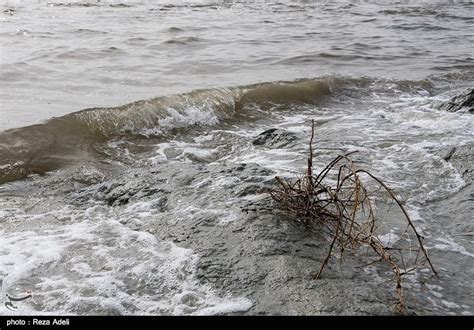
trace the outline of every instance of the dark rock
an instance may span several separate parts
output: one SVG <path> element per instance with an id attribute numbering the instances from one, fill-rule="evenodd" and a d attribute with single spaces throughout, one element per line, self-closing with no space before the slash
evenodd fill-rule
<path id="1" fill-rule="evenodd" d="M 439 151 L 437 154 L 446 161 L 449 161 L 454 153 L 455 153 L 456 149 L 455 147 L 451 147 Z"/>
<path id="2" fill-rule="evenodd" d="M 463 179 L 469 184 L 474 181 L 474 143 L 471 142 L 461 146 L 453 147 L 449 147 L 441 149 L 435 152 L 436 155 L 440 157 L 447 162 L 448 162 L 461 174 Z"/>
<path id="3" fill-rule="evenodd" d="M 297 140 L 296 134 L 287 131 L 282 129 L 274 128 L 267 130 L 260 134 L 251 142 L 255 145 L 262 145 L 269 148 L 281 148 L 286 146 Z"/>
<path id="4" fill-rule="evenodd" d="M 80 166 L 79 168 L 75 169 L 71 176 L 72 180 L 85 185 L 91 185 L 99 183 L 104 181 L 106 178 L 105 174 L 104 174 L 99 170 L 91 166 L 90 167 L 84 166 Z"/>
<path id="5" fill-rule="evenodd" d="M 442 227 L 462 237 L 468 233 L 474 233 L 474 223 L 471 221 L 466 221 L 466 219 L 471 219 L 474 212 L 474 155 L 474 143 L 472 142 L 455 148 L 451 147 L 440 150 L 437 154 L 452 165 L 465 181 L 466 185 L 456 192 L 445 199 L 440 201 L 436 204 L 430 206 L 426 211 L 428 214 L 424 216 L 443 225 Z"/>
<path id="6" fill-rule="evenodd" d="M 470 143 L 463 146 L 458 147 L 455 149 L 447 160 L 451 163 L 462 176 L 467 183 L 471 183 L 474 179 L 474 143 Z"/>
<path id="7" fill-rule="evenodd" d="M 167 201 L 168 190 L 163 188 L 163 181 L 150 176 L 135 176 L 133 172 L 124 178 L 120 178 L 96 185 L 85 191 L 85 193 L 96 190 L 92 193 L 95 199 L 102 200 L 111 206 L 115 206 L 127 204 L 132 200 L 140 200 L 149 197 L 153 197 L 157 195 L 162 196 L 162 200 L 159 205 L 163 208 Z"/>
<path id="8" fill-rule="evenodd" d="M 470 113 L 474 113 L 474 89 L 470 89 L 472 90 L 468 90 L 462 94 L 454 97 L 448 101 L 443 103 L 439 107 L 440 109 L 451 112 L 455 112 L 466 109 Z"/>

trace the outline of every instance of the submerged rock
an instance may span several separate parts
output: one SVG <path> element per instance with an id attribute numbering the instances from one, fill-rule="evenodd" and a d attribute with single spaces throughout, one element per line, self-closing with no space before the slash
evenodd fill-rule
<path id="1" fill-rule="evenodd" d="M 297 140 L 296 134 L 282 129 L 272 128 L 261 133 L 251 142 L 255 145 L 262 145 L 269 148 L 281 148 L 286 146 Z"/>
<path id="2" fill-rule="evenodd" d="M 474 88 L 466 91 L 462 94 L 454 97 L 448 101 L 443 103 L 439 107 L 440 109 L 451 112 L 455 112 L 466 109 L 466 111 L 470 113 L 474 113 Z"/>
<path id="3" fill-rule="evenodd" d="M 451 163 L 462 176 L 467 183 L 471 183 L 474 179 L 474 143 L 470 143 L 463 146 L 458 147 L 453 150 L 450 156 L 447 160 Z"/>
<path id="4" fill-rule="evenodd" d="M 148 197 L 152 197 L 158 195 L 162 196 L 163 201 L 160 203 L 164 205 L 167 202 L 166 197 L 168 193 L 167 187 L 150 175 L 139 175 L 136 173 L 132 173 L 131 175 L 101 183 L 86 190 L 86 192 L 91 193 L 91 191 L 95 199 L 104 201 L 111 206 L 117 206 L 127 204 L 131 201 L 137 201 L 142 200 Z"/>
<path id="5" fill-rule="evenodd" d="M 473 183 L 474 179 L 474 143 L 472 142 L 461 146 L 444 148 L 436 153 L 439 156 L 452 165 L 465 181 L 465 185 L 445 199 L 437 201 L 437 203 L 433 203 L 424 211 L 428 213 L 424 216 L 441 225 L 445 229 L 449 229 L 450 234 L 458 241 L 463 239 L 470 240 L 474 232 L 474 223 L 469 221 L 474 213 L 474 187 Z"/>
<path id="6" fill-rule="evenodd" d="M 474 182 L 474 143 L 471 142 L 461 146 L 444 148 L 436 152 L 436 155 L 440 157 L 451 164 L 462 177 L 468 184 Z"/>

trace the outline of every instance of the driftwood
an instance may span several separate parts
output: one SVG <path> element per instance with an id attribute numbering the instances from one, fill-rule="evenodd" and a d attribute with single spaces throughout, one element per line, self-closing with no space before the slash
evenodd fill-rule
<path id="1" fill-rule="evenodd" d="M 417 230 L 404 207 L 393 191 L 381 180 L 366 170 L 357 168 L 350 157 L 354 152 L 339 155 L 316 174 L 313 167 L 313 156 L 314 122 L 313 120 L 309 149 L 309 155 L 305 174 L 293 180 L 289 180 L 281 177 L 276 177 L 278 187 L 270 191 L 271 196 L 299 222 L 303 223 L 307 228 L 321 232 L 328 237 L 329 250 L 319 270 L 313 274 L 314 278 L 319 278 L 333 255 L 338 251 L 342 255 L 345 251 L 359 252 L 364 246 L 375 253 L 376 259 L 365 266 L 379 262 L 387 264 L 393 272 L 395 285 L 395 312 L 402 313 L 406 307 L 402 283 L 403 275 L 411 272 L 426 263 L 435 275 L 436 271 L 423 244 L 423 238 Z M 381 196 L 397 206 L 402 212 L 406 226 L 396 246 L 384 245 L 378 234 L 380 220 L 377 215 L 376 198 Z M 416 241 L 411 241 L 410 237 L 416 237 Z M 371 183 L 371 189 L 365 183 Z"/>

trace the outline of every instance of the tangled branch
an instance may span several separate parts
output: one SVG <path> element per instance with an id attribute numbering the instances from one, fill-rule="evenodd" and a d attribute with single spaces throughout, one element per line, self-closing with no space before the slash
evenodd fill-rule
<path id="1" fill-rule="evenodd" d="M 319 230 L 329 237 L 329 250 L 320 268 L 313 276 L 319 278 L 337 249 L 341 255 L 347 250 L 356 252 L 365 246 L 372 250 L 378 258 L 372 263 L 383 262 L 390 267 L 394 275 L 396 303 L 395 308 L 396 313 L 402 313 L 406 307 L 402 283 L 402 276 L 412 271 L 427 262 L 433 274 L 437 273 L 423 244 L 423 238 L 417 230 L 404 207 L 393 191 L 381 180 L 366 170 L 357 168 L 351 158 L 352 152 L 338 156 L 329 163 L 319 173 L 315 174 L 313 168 L 313 155 L 314 122 L 313 120 L 309 149 L 309 154 L 306 173 L 293 181 L 280 177 L 276 177 L 278 187 L 270 192 L 271 196 L 298 221 L 303 223 L 306 227 Z M 381 200 L 385 197 L 385 203 L 392 202 L 401 210 L 406 226 L 397 244 L 385 244 L 378 233 L 380 221 L 377 216 L 376 197 Z M 412 244 L 409 235 L 416 236 L 416 243 Z M 369 182 L 373 185 L 369 186 L 365 183 Z"/>

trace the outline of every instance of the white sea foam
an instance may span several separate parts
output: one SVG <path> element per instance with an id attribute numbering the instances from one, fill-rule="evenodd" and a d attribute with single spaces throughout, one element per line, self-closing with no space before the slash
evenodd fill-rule
<path id="1" fill-rule="evenodd" d="M 443 296 L 444 295 L 440 292 L 438 292 L 443 290 L 444 289 L 440 286 L 438 285 L 434 285 L 426 284 L 425 282 L 425 286 L 429 289 L 431 294 L 438 298 L 442 298 Z"/>
<path id="2" fill-rule="evenodd" d="M 442 303 L 447 307 L 451 309 L 459 309 L 462 307 L 457 304 L 453 302 L 444 300 L 441 300 Z"/>
<path id="3" fill-rule="evenodd" d="M 218 119 L 214 112 L 211 108 L 204 108 L 193 106 L 189 106 L 181 113 L 176 110 L 172 108 L 167 109 L 169 116 L 164 119 L 160 120 L 160 127 L 165 130 L 170 130 L 176 128 L 183 127 L 187 127 L 191 125 L 200 124 L 210 125 L 218 123 Z"/>
<path id="4" fill-rule="evenodd" d="M 434 248 L 445 251 L 450 251 L 459 253 L 470 257 L 474 257 L 474 254 L 467 251 L 465 247 L 449 239 L 440 237 L 435 240 L 441 242 L 440 244 L 436 244 L 432 247 Z"/>
<path id="5" fill-rule="evenodd" d="M 254 163 L 271 170 L 275 171 L 277 175 L 286 175 L 295 173 L 295 168 L 297 169 L 303 165 L 304 156 L 300 153 L 296 151 L 281 149 L 259 150 L 253 147 L 249 147 L 248 149 L 241 149 L 242 152 L 237 155 L 228 158 L 229 161 L 237 163 Z"/>
<path id="6" fill-rule="evenodd" d="M 196 143 L 190 143 L 173 140 L 175 141 L 165 142 L 156 145 L 155 151 L 155 155 L 148 159 L 154 164 L 157 164 L 168 161 L 189 162 L 200 160 L 207 162 L 214 159 L 219 152 L 219 147 L 211 148 L 203 146 L 200 142 Z"/>
<path id="7" fill-rule="evenodd" d="M 383 245 L 388 248 L 393 247 L 394 244 L 399 241 L 400 237 L 397 235 L 393 233 L 389 233 L 382 235 L 378 236 L 378 238 Z"/>
<path id="8" fill-rule="evenodd" d="M 19 309 L 12 311 L 0 306 L 0 314 L 41 314 L 50 313 L 73 314 L 167 314 L 175 315 L 188 314 L 216 314 L 248 310 L 252 304 L 248 299 L 219 295 L 208 286 L 200 284 L 195 277 L 196 264 L 198 257 L 190 250 L 179 247 L 170 242 L 160 241 L 153 234 L 133 230 L 106 216 L 99 216 L 100 212 L 95 210 L 88 213 L 96 218 L 61 226 L 57 224 L 46 228 L 40 225 L 35 229 L 26 231 L 0 231 L 0 277 L 2 285 L 2 299 L 8 294 L 21 297 L 25 290 L 33 291 L 33 298 L 22 302 L 15 303 Z M 39 215 L 37 221 L 42 221 Z"/>

